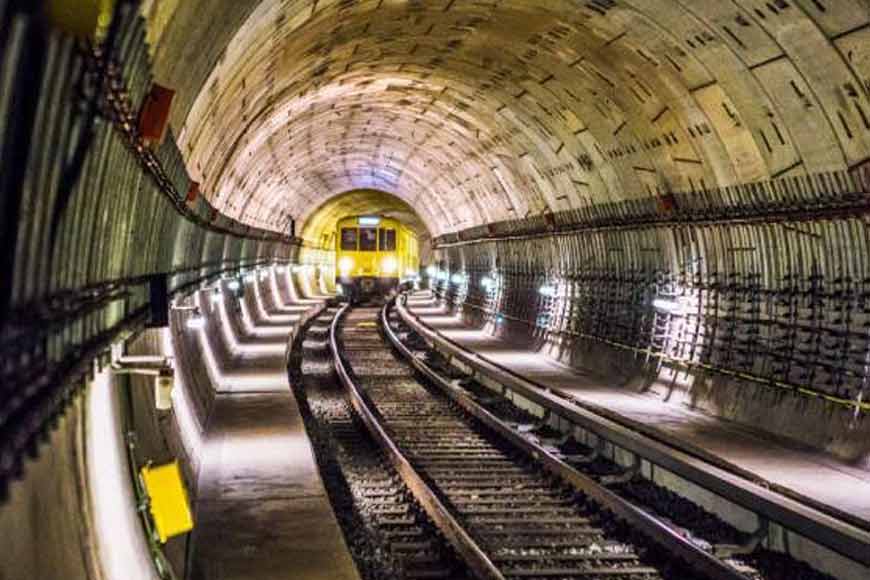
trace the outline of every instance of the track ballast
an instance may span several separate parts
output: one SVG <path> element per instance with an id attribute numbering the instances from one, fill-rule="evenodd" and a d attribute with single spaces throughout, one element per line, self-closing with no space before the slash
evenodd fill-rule
<path id="1" fill-rule="evenodd" d="M 697 574 L 686 565 L 691 558 L 678 557 L 647 539 L 595 500 L 543 467 L 537 460 L 435 387 L 422 380 L 414 368 L 393 352 L 390 342 L 381 334 L 381 319 L 387 320 L 379 308 L 346 308 L 343 321 L 334 323 L 331 343 L 339 376 L 350 390 L 352 402 L 411 490 L 477 576 L 485 578 L 566 579 L 583 578 L 624 578 L 634 580 L 742 577 L 734 570 L 707 557 Z"/>

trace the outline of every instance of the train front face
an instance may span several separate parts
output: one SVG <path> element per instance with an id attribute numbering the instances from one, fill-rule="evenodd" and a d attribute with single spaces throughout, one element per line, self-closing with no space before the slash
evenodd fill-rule
<path id="1" fill-rule="evenodd" d="M 385 295 L 399 287 L 401 281 L 412 271 L 416 273 L 418 262 L 416 246 L 416 235 L 395 219 L 375 216 L 358 216 L 341 219 L 337 224 L 336 247 L 336 284 L 343 296 L 350 300 L 357 301 Z"/>

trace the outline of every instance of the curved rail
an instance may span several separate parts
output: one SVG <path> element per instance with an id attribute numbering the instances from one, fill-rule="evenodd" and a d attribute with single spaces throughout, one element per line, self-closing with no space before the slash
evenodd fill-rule
<path id="1" fill-rule="evenodd" d="M 348 391 L 352 404 L 368 429 L 422 507 L 475 575 L 482 580 L 504 580 L 504 576 L 443 504 L 435 493 L 395 444 L 381 424 L 377 411 L 365 395 L 350 377 L 339 350 L 336 331 L 339 323 L 349 308 L 349 304 L 345 304 L 339 311 L 333 320 L 330 327 L 329 341 L 335 369 L 340 381 Z"/>
<path id="2" fill-rule="evenodd" d="M 536 443 L 530 441 L 484 408 L 458 387 L 440 375 L 407 348 L 389 326 L 387 315 L 389 304 L 383 308 L 381 315 L 384 332 L 391 343 L 411 365 L 438 386 L 449 398 L 548 471 L 590 498 L 676 557 L 683 560 L 693 569 L 708 578 L 718 580 L 745 580 L 745 576 L 715 556 L 701 549 L 656 518 L 616 494 L 588 476 L 580 472 Z"/>
<path id="3" fill-rule="evenodd" d="M 781 490 L 770 489 L 757 483 L 747 474 L 702 455 L 683 450 L 615 416 L 534 381 L 466 349 L 452 340 L 438 333 L 400 302 L 395 308 L 404 322 L 439 351 L 469 366 L 476 373 L 490 378 L 514 392 L 613 443 L 702 487 L 734 503 L 865 566 L 870 565 L 870 532 L 837 514 L 829 513 L 804 498 L 784 494 Z"/>

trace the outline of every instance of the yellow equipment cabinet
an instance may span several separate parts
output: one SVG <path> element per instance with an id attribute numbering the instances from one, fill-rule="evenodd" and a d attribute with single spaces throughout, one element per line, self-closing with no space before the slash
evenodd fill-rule
<path id="1" fill-rule="evenodd" d="M 188 532 L 193 528 L 193 520 L 186 491 L 177 460 L 173 462 L 157 466 L 147 465 L 141 468 L 140 474 L 144 486 L 149 498 L 150 510 L 160 541 L 164 543 L 171 537 Z"/>

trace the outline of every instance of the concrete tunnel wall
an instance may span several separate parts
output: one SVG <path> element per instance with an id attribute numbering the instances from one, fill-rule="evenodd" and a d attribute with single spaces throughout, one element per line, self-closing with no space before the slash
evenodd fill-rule
<path id="1" fill-rule="evenodd" d="M 443 281 L 435 287 L 472 323 L 511 337 L 533 350 L 543 350 L 556 359 L 598 375 L 603 385 L 651 393 L 667 404 L 685 405 L 722 417 L 753 425 L 831 452 L 853 462 L 870 466 L 870 421 L 851 404 L 867 396 L 863 360 L 868 347 L 865 330 L 870 321 L 865 260 L 855 260 L 842 250 L 851 246 L 849 235 L 862 227 L 855 222 L 802 225 L 817 237 L 808 249 L 817 256 L 809 268 L 784 256 L 779 244 L 800 243 L 786 225 L 688 227 L 678 236 L 661 228 L 589 232 L 497 242 L 483 240 L 442 250 L 442 267 L 465 275 L 461 282 Z M 653 300 L 673 300 L 686 310 L 678 315 L 652 307 Z M 752 244 L 752 255 L 735 260 L 728 250 L 733 243 Z M 552 287 L 555 296 L 541 295 L 542 286 Z M 806 279 L 815 279 L 815 291 L 807 291 Z M 484 277 L 494 281 L 487 289 L 481 285 Z"/>
<path id="2" fill-rule="evenodd" d="M 157 579 L 136 506 L 129 469 L 126 433 L 132 433 L 136 465 L 179 460 L 192 506 L 196 499 L 205 433 L 216 394 L 230 368 L 212 365 L 220 356 L 239 359 L 232 342 L 244 339 L 239 303 L 224 286 L 223 298 L 227 309 L 211 301 L 211 288 L 177 302 L 182 308 L 198 303 L 207 328 L 199 332 L 185 327 L 192 310 L 173 310 L 169 328 L 145 331 L 126 342 L 126 356 L 166 356 L 175 358 L 174 406 L 169 412 L 156 410 L 152 376 L 112 375 L 107 368 L 97 373 L 41 449 L 39 457 L 25 464 L 22 478 L 11 486 L 9 498 L 0 511 L 0 525 L 19 532 L 10 536 L 11 544 L 0 559 L 0 580 L 28 577 L 38 579 L 70 578 L 84 580 Z M 269 276 L 276 284 L 246 283 L 246 300 L 259 293 L 262 301 L 272 305 L 295 303 L 281 296 L 300 295 L 289 272 L 279 274 L 270 267 Z M 188 537 L 171 538 L 162 550 L 178 578 L 185 577 Z M 223 332 L 215 331 L 221 325 L 234 334 L 229 343 Z M 312 271 L 297 276 L 313 277 Z"/>
<path id="3" fill-rule="evenodd" d="M 293 219 L 300 225 L 325 200 L 348 190 L 371 187 L 397 195 L 415 208 L 434 235 L 491 222 L 657 195 L 857 167 L 870 155 L 866 2 L 852 0 L 815 2 L 810 0 L 711 2 L 685 0 L 578 2 L 555 0 L 547 2 L 510 1 L 488 4 L 465 2 L 288 2 L 248 0 L 228 8 L 217 2 L 179 5 L 155 47 L 156 77 L 179 91 L 173 119 L 188 164 L 211 201 L 223 212 L 248 223 L 281 229 Z M 221 23 L 207 31 L 195 25 L 202 18 Z"/>
<path id="4" fill-rule="evenodd" d="M 524 320 L 523 333 L 560 360 L 599 371 L 610 380 L 739 421 L 764 424 L 772 433 L 794 437 L 858 462 L 868 458 L 867 423 L 852 403 L 867 399 L 866 332 L 870 283 L 864 210 L 870 154 L 870 9 L 866 2 L 805 0 L 709 2 L 686 0 L 579 2 L 286 2 L 250 0 L 226 10 L 214 3 L 178 5 L 171 21 L 154 22 L 156 77 L 178 89 L 180 101 L 173 118 L 185 156 L 212 203 L 233 218 L 269 229 L 318 222 L 317 209 L 348 190 L 375 187 L 408 202 L 433 235 L 439 261 L 469 275 L 469 301 Z M 687 316 L 667 316 L 651 306 L 658 299 L 676 296 L 691 307 Z M 500 279 L 499 301 L 479 295 L 478 280 L 485 272 Z M 209 37 L 193 21 L 211 13 L 225 17 Z M 547 302 L 535 288 L 553 282 L 568 299 Z"/>
<path id="5" fill-rule="evenodd" d="M 0 254 L 5 272 L 0 279 L 0 322 L 3 328 L 0 380 L 4 412 L 0 420 L 0 486 L 18 477 L 26 450 L 38 447 L 84 386 L 95 358 L 104 357 L 111 343 L 143 329 L 151 317 L 149 283 L 164 276 L 169 295 L 180 295 L 223 273 L 274 261 L 291 262 L 298 258 L 299 240 L 250 227 L 217 214 L 202 197 L 185 202 L 192 183 L 171 132 L 160 144 L 147 148 L 138 133 L 132 111 L 138 110 L 152 79 L 144 38 L 145 24 L 130 3 L 119 7 L 116 54 L 118 79 L 98 85 L 97 104 L 104 117 L 83 115 L 79 78 L 85 70 L 98 68 L 96 56 L 39 17 L 40 3 L 15 3 L 0 9 L 0 56 L 11 81 L 0 104 L 3 156 Z"/>

